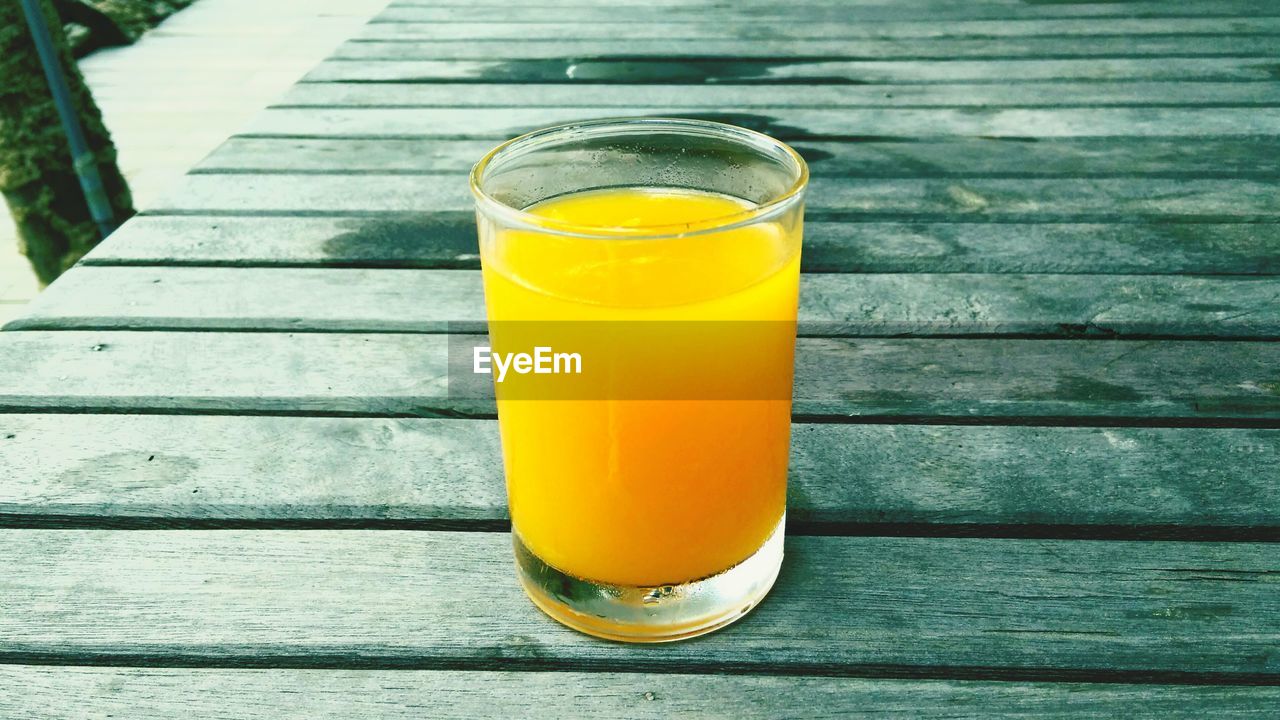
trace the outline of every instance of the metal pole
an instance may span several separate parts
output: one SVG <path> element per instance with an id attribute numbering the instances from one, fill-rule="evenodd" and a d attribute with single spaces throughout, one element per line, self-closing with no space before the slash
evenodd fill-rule
<path id="1" fill-rule="evenodd" d="M 96 161 L 86 142 L 50 32 L 40 5 L 40 0 L 21 0 L 26 19 L 69 146 L 74 170 L 77 176 L 92 218 L 104 238 L 114 230 L 115 222 L 112 209 L 101 180 Z"/>

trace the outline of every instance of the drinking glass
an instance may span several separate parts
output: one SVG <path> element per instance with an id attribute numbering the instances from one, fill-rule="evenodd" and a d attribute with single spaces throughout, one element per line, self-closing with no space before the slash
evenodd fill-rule
<path id="1" fill-rule="evenodd" d="M 614 640 L 654 642 L 697 636 L 739 619 L 766 595 L 782 561 L 794 348 L 806 166 L 795 150 L 764 134 L 724 124 L 682 119 L 634 118 L 581 122 L 533 132 L 494 148 L 472 171 L 492 357 L 543 356 L 545 372 L 508 362 L 504 380 L 492 365 L 518 578 L 532 601 L 550 616 L 575 629 Z"/>

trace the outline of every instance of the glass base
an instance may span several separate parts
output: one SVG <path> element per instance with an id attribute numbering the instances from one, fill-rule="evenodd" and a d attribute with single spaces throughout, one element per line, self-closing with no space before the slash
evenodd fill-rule
<path id="1" fill-rule="evenodd" d="M 517 573 L 524 589 L 535 605 L 558 622 L 585 633 L 610 640 L 633 642 L 665 642 L 695 637 L 723 627 L 741 618 L 765 597 L 777 577 L 783 557 L 785 515 L 765 542 L 751 557 L 726 570 L 702 579 L 674 585 L 646 586 L 629 586 L 601 583 L 569 575 L 545 563 L 528 549 L 517 534 L 513 533 Z"/>

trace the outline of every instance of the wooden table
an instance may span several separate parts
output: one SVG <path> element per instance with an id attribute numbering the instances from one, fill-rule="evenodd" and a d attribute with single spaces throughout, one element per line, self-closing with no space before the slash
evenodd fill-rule
<path id="1" fill-rule="evenodd" d="M 0 340 L 0 717 L 254 718 L 545 717 L 828 717 L 895 712 L 903 716 L 1276 717 L 1280 710 L 1280 58 L 1280 17 L 1266 1 L 1089 4 L 850 0 L 476 3 L 399 0 L 189 175 L 168 201 L 133 220 L 44 294 Z M 790 139 L 812 163 L 798 360 L 787 564 L 771 598 L 739 625 L 700 640 L 654 648 L 603 643 L 556 626 L 523 599 L 513 575 L 494 415 L 453 408 L 442 384 L 447 322 L 483 317 L 466 172 L 487 147 L 528 128 L 593 116 L 654 114 L 721 118 Z"/>

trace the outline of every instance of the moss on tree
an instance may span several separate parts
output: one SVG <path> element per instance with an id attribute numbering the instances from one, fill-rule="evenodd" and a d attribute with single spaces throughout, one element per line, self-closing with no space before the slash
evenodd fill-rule
<path id="1" fill-rule="evenodd" d="M 0 92 L 0 187 L 17 225 L 19 248 L 30 260 L 40 282 L 48 283 L 74 263 L 100 240 L 74 172 L 67 143 L 22 10 L 17 0 L 0 1 Z M 69 51 L 61 23 L 48 0 L 41 1 L 87 141 L 94 155 L 118 224 L 134 213 L 128 187 L 118 168 L 115 150 L 99 111 Z"/>

